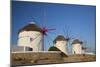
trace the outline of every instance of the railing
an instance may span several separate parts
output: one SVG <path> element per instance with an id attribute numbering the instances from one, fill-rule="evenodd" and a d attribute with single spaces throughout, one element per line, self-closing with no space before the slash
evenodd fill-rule
<path id="1" fill-rule="evenodd" d="M 38 52 L 34 51 L 36 52 L 32 51 L 18 51 L 14 52 L 10 52 L 13 53 L 62 53 L 59 51 L 36 51 Z"/>

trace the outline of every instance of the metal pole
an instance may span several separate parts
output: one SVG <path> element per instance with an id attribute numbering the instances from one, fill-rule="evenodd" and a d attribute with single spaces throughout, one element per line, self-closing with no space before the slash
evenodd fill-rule
<path id="1" fill-rule="evenodd" d="M 25 45 L 24 47 L 24 53 L 25 51 Z"/>
<path id="2" fill-rule="evenodd" d="M 44 52 L 44 35 L 43 33 L 42 45 L 42 48 Z"/>

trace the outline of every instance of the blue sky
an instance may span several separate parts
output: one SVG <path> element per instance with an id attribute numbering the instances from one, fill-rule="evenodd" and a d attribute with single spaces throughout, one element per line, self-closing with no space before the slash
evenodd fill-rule
<path id="1" fill-rule="evenodd" d="M 90 51 L 95 51 L 95 31 L 96 15 L 96 7 L 94 6 L 89 6 L 83 5 L 85 6 L 80 5 L 64 4 L 53 4 L 47 3 L 31 2 L 25 2 L 17 1 L 13 1 L 12 4 L 12 20 L 11 27 L 12 25 L 11 39 L 11 43 L 12 45 L 16 45 L 17 44 L 18 34 L 18 30 L 22 28 L 26 25 L 33 21 L 34 22 L 39 26 L 46 26 L 48 28 L 54 28 L 57 30 L 51 31 L 52 32 L 48 33 L 48 36 L 45 36 L 45 48 L 46 50 L 51 46 L 53 45 L 52 42 L 57 35 L 61 34 L 65 36 L 67 34 L 63 31 L 66 30 L 66 33 L 68 29 L 69 32 L 68 32 L 70 36 L 74 38 L 78 38 L 87 42 L 87 43 L 88 44 L 84 45 L 90 49 L 92 50 Z M 71 48 L 71 46 L 69 43 L 68 47 Z"/>

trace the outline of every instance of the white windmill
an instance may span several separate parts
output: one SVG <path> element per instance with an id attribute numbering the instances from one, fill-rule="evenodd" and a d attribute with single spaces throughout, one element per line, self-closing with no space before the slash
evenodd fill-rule
<path id="1" fill-rule="evenodd" d="M 19 30 L 18 37 L 18 46 L 22 46 L 31 48 L 33 52 L 34 51 L 42 51 L 43 49 L 42 39 L 43 37 L 42 33 L 42 29 L 35 24 L 33 23 L 35 22 L 31 23 L 27 25 L 21 29 Z"/>
<path id="2" fill-rule="evenodd" d="M 56 47 L 61 51 L 67 55 L 68 54 L 67 49 L 67 41 L 68 41 L 64 36 L 60 35 L 58 35 L 53 42 L 55 47 Z"/>
<path id="3" fill-rule="evenodd" d="M 63 30 L 63 35 L 59 35 L 55 38 L 54 42 L 53 42 L 55 47 L 56 47 L 60 50 L 67 55 L 68 55 L 69 51 L 68 48 L 68 44 L 70 44 L 70 41 L 73 39 L 71 35 L 70 37 L 69 31 L 70 32 L 68 28 L 66 26 Z"/>
<path id="4" fill-rule="evenodd" d="M 83 53 L 82 48 L 82 46 L 83 42 L 78 39 L 74 39 L 76 40 L 73 40 L 72 45 L 72 54 L 82 54 Z"/>
<path id="5" fill-rule="evenodd" d="M 43 8 L 43 19 L 42 28 L 39 24 L 38 27 L 35 23 L 34 25 L 34 22 L 31 23 L 26 26 L 20 30 L 18 35 L 19 35 L 18 39 L 19 37 L 18 41 L 18 45 L 21 46 L 27 46 L 33 49 L 31 50 L 34 51 L 44 51 L 44 36 L 48 36 L 48 32 L 56 29 L 47 28 L 47 27 L 43 25 L 44 23 L 45 21 L 46 23 L 46 8 Z"/>
<path id="6" fill-rule="evenodd" d="M 40 28 L 40 27 L 33 23 L 31 23 L 27 25 L 21 29 L 19 31 L 18 36 L 19 34 L 18 39 L 18 46 L 23 46 L 31 48 L 31 51 L 36 51 L 34 52 L 40 51 L 44 51 L 44 36 L 49 34 L 46 33 L 52 30 L 55 30 L 53 29 L 48 29 L 44 27 Z"/>

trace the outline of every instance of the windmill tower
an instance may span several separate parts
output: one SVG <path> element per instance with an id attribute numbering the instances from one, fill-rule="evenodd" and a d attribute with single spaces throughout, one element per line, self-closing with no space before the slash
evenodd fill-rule
<path id="1" fill-rule="evenodd" d="M 31 24 L 33 23 L 26 25 L 26 26 L 19 30 L 18 37 L 18 46 L 22 46 L 32 48 L 32 51 L 43 51 L 43 47 L 44 49 L 42 40 L 43 36 L 42 33 L 42 29 L 35 24 Z"/>
<path id="2" fill-rule="evenodd" d="M 60 35 L 58 35 L 53 42 L 55 46 L 56 47 L 60 50 L 67 55 L 67 45 L 66 47 L 67 43 L 67 40 L 64 36 Z"/>
<path id="3" fill-rule="evenodd" d="M 31 23 L 27 25 L 21 29 L 19 30 L 18 37 L 18 46 L 22 46 L 31 48 L 31 51 L 36 51 L 34 52 L 40 51 L 44 51 L 44 36 L 48 34 L 46 33 L 52 30 L 55 30 L 53 29 L 48 29 L 44 27 L 41 28 L 35 24 L 34 23 L 33 21 L 32 23 Z"/>
<path id="4" fill-rule="evenodd" d="M 48 36 L 47 32 L 48 33 L 50 31 L 54 30 L 56 29 L 46 28 L 46 26 L 44 26 L 44 24 L 45 23 L 41 23 L 43 24 L 43 26 L 42 27 L 38 26 L 35 24 L 33 23 L 35 22 L 30 22 L 32 23 L 19 30 L 19 35 L 18 39 L 19 37 L 18 42 L 18 46 L 26 46 L 32 48 L 32 51 L 44 51 L 44 38 L 45 40 L 44 36 Z M 43 14 L 43 19 L 44 21 L 43 22 L 47 22 L 46 21 L 45 19 L 46 17 L 46 11 L 44 7 Z"/>
<path id="5" fill-rule="evenodd" d="M 77 39 L 75 39 L 74 41 L 73 39 L 72 46 L 72 54 L 82 54 L 83 53 L 82 48 L 82 46 L 83 42 Z"/>
<path id="6" fill-rule="evenodd" d="M 82 46 L 82 54 L 85 54 L 87 48 Z"/>

